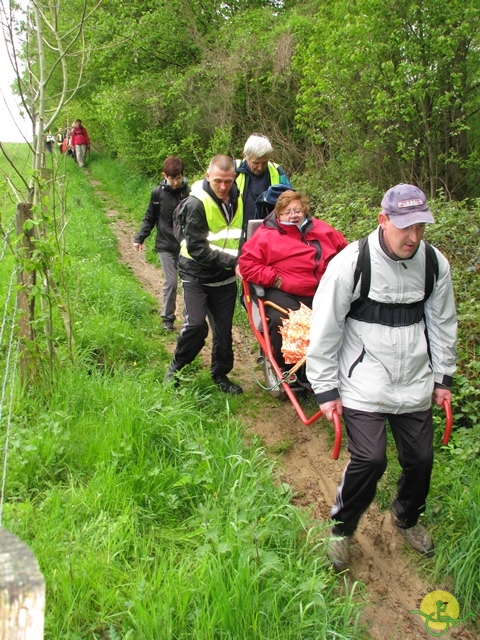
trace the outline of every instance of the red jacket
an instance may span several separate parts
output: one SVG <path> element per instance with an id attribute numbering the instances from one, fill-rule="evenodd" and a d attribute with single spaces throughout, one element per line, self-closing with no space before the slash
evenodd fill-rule
<path id="1" fill-rule="evenodd" d="M 301 230 L 295 225 L 286 225 L 278 221 L 273 212 L 263 222 L 263 224 L 243 246 L 239 260 L 240 273 L 247 281 L 269 288 L 273 287 L 277 276 L 281 277 L 281 290 L 299 296 L 313 297 L 329 261 L 347 245 L 343 235 L 325 222 L 314 218 L 308 215 Z"/>
<path id="2" fill-rule="evenodd" d="M 72 128 L 71 133 L 71 146 L 86 144 L 84 145 L 90 146 L 90 142 L 87 131 L 82 125 L 78 128 Z"/>

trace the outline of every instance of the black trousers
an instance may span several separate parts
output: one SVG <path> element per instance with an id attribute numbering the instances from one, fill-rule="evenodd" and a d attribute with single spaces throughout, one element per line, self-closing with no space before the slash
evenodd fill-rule
<path id="1" fill-rule="evenodd" d="M 232 370 L 234 361 L 233 351 L 232 326 L 237 294 L 237 286 L 236 282 L 216 287 L 206 286 L 196 282 L 182 282 L 185 320 L 178 337 L 174 357 L 178 370 L 192 362 L 204 346 L 208 331 L 207 316 L 212 329 L 212 338 L 211 373 L 212 377 L 226 375 Z"/>
<path id="2" fill-rule="evenodd" d="M 398 459 L 402 469 L 398 484 L 397 496 L 392 505 L 403 529 L 415 526 L 420 515 L 424 512 L 426 500 L 428 494 L 433 463 L 433 427 L 431 410 L 404 414 L 369 413 L 344 407 L 343 417 L 348 436 L 348 449 L 350 460 L 344 471 L 337 495 L 336 502 L 331 511 L 331 517 L 336 523 L 333 528 L 333 533 L 342 536 L 349 536 L 353 534 L 362 515 L 374 498 L 378 481 L 382 476 L 387 466 L 386 445 L 386 421 L 388 420 L 397 449 Z"/>
<path id="3" fill-rule="evenodd" d="M 280 328 L 282 325 L 282 320 L 288 316 L 269 306 L 265 305 L 266 314 L 269 319 L 269 335 L 275 359 L 279 366 L 283 369 L 292 368 L 286 364 L 281 350 L 282 344 L 282 337 L 280 333 Z M 302 296 L 296 296 L 274 288 L 269 288 L 265 290 L 264 300 L 273 302 L 284 309 L 294 311 L 300 309 L 300 302 L 311 308 L 313 298 Z"/>

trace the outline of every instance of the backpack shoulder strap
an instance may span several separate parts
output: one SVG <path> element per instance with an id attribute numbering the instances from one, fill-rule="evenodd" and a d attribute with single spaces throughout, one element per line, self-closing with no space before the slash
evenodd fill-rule
<path id="1" fill-rule="evenodd" d="M 359 252 L 356 266 L 354 274 L 354 279 L 353 290 L 355 290 L 361 275 L 362 276 L 360 296 L 365 298 L 368 297 L 371 279 L 371 271 L 370 254 L 368 240 L 368 235 L 359 240 Z"/>
<path id="2" fill-rule="evenodd" d="M 362 278 L 360 295 L 364 298 L 368 297 L 371 279 L 371 269 L 370 254 L 368 242 L 368 237 L 364 237 L 359 242 L 359 251 L 356 268 L 355 267 L 353 290 L 355 290 L 361 275 Z M 425 290 L 424 301 L 426 301 L 430 296 L 439 273 L 438 259 L 435 250 L 429 243 L 425 242 Z"/>
<path id="3" fill-rule="evenodd" d="M 159 185 L 152 190 L 152 195 L 157 201 L 160 200 L 162 189 Z"/>
<path id="4" fill-rule="evenodd" d="M 437 279 L 438 279 L 439 271 L 438 259 L 434 248 L 429 243 L 425 242 L 425 286 L 424 303 L 429 298 L 433 290 L 434 285 Z"/>
<path id="5" fill-rule="evenodd" d="M 189 195 L 187 195 L 180 200 L 176 206 L 173 212 L 172 217 L 173 233 L 175 238 L 178 242 L 182 242 L 184 239 L 185 213 L 184 211 Z"/>
<path id="6" fill-rule="evenodd" d="M 163 191 L 159 185 L 152 190 L 151 195 L 151 200 L 153 207 L 153 212 L 157 220 L 159 220 L 158 219 L 160 215 L 160 204 L 161 200 L 162 192 Z"/>

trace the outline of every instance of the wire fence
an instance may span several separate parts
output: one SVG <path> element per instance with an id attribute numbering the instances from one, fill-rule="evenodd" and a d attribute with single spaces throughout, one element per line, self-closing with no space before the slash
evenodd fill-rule
<path id="1" fill-rule="evenodd" d="M 0 527 L 2 527 L 8 459 L 13 404 L 19 352 L 19 342 L 17 334 L 17 301 L 15 285 L 17 278 L 17 268 L 13 265 L 5 298 L 0 333 L 0 352 L 5 354 L 4 365 L 1 372 L 2 376 L 0 403 L 0 425 L 5 425 L 4 432 L 4 444 L 0 495 Z"/>
<path id="2" fill-rule="evenodd" d="M 22 355 L 19 323 L 22 319 L 22 302 L 19 298 L 19 288 L 24 276 L 14 254 L 23 250 L 17 243 L 17 220 L 20 213 L 19 204 L 26 202 L 21 190 L 29 185 L 21 183 L 18 174 L 9 173 L 0 168 L 7 190 L 0 183 L 0 313 L 1 317 L 0 332 L 0 540 L 0 637 L 15 640 L 28 637 L 34 640 L 42 640 L 44 636 L 45 583 L 35 556 L 26 543 L 4 527 L 5 511 L 9 489 L 8 476 L 9 466 L 12 470 L 13 439 L 15 427 L 15 403 L 20 387 Z M 19 157 L 13 159 L 10 153 L 10 164 L 15 160 L 17 169 L 25 154 L 20 153 Z M 12 147 L 15 155 L 16 147 Z"/>

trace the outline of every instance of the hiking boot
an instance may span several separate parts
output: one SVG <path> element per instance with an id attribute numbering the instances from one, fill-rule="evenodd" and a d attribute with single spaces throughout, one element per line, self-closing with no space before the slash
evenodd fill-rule
<path id="1" fill-rule="evenodd" d="M 332 533 L 328 545 L 327 556 L 331 562 L 335 573 L 339 573 L 348 569 L 349 558 L 349 548 L 352 536 L 339 536 Z"/>
<path id="2" fill-rule="evenodd" d="M 176 389 L 179 385 L 179 380 L 177 374 L 180 368 L 175 360 L 172 360 L 165 374 L 164 379 L 164 384 L 173 383 Z"/>
<path id="3" fill-rule="evenodd" d="M 163 324 L 163 329 L 166 331 L 173 331 L 174 329 L 174 322 L 172 321 L 164 321 Z"/>
<path id="4" fill-rule="evenodd" d="M 392 510 L 392 519 L 398 530 L 412 549 L 423 555 L 430 555 L 434 549 L 434 545 L 431 536 L 424 526 L 418 523 L 413 526 L 408 528 L 402 527 L 402 523 L 398 518 L 393 509 Z"/>
<path id="5" fill-rule="evenodd" d="M 243 393 L 243 389 L 238 385 L 234 383 L 226 376 L 215 376 L 213 380 L 215 384 L 222 392 L 227 393 L 233 395 L 238 395 Z"/>

